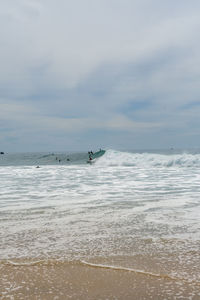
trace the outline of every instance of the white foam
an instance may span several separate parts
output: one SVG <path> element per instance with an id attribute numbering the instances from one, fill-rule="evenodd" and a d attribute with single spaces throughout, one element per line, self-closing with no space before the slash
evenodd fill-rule
<path id="1" fill-rule="evenodd" d="M 152 167 L 169 167 L 176 166 L 195 167 L 200 167 L 200 154 L 189 154 L 185 153 L 181 154 L 173 154 L 169 155 L 150 153 L 137 153 L 123 152 L 112 150 L 107 150 L 103 156 L 99 158 L 96 164 L 106 166 L 126 166 L 145 167 L 143 168 Z"/>
<path id="2" fill-rule="evenodd" d="M 172 155 L 165 155 L 146 153 L 130 153 L 108 150 L 105 155 L 98 159 L 94 165 L 46 166 L 38 169 L 34 167 L 0 167 L 0 258 L 20 257 L 31 256 L 36 257 L 52 255 L 94 255 L 98 253 L 106 254 L 125 253 L 133 251 L 135 240 L 146 238 L 158 239 L 162 236 L 167 237 L 188 239 L 192 240 L 191 245 L 195 245 L 200 239 L 199 221 L 200 209 L 199 197 L 200 191 L 199 155 L 184 154 Z"/>

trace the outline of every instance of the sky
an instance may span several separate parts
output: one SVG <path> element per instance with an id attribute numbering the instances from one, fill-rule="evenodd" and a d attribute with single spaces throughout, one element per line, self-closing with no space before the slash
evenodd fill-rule
<path id="1" fill-rule="evenodd" d="M 200 142 L 200 0 L 171 0 L 165 1 L 155 0 L 8 0 L 0 0 L 0 151 L 11 152 L 58 151 L 84 151 L 90 149 L 94 150 L 99 148 L 125 150 L 133 149 L 199 148 Z"/>

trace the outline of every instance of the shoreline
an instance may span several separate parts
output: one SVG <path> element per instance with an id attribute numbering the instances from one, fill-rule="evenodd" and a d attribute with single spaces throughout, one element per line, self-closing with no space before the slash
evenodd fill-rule
<path id="1" fill-rule="evenodd" d="M 0 268 L 1 273 L 0 286 L 0 297 L 2 300 L 7 299 L 43 299 L 41 300 L 50 299 L 81 299 L 120 299 L 137 299 L 178 299 L 187 298 L 198 299 L 200 296 L 200 282 L 196 281 L 183 280 L 185 278 L 174 278 L 166 275 L 150 273 L 123 267 L 103 264 L 97 264 L 81 261 L 50 261 L 47 263 L 41 261 L 26 263 L 19 262 L 1 263 Z"/>

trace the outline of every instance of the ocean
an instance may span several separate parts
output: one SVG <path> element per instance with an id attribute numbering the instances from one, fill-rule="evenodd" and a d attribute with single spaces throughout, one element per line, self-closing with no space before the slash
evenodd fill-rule
<path id="1" fill-rule="evenodd" d="M 200 299 L 200 154 L 199 150 L 131 151 L 118 151 L 110 149 L 93 164 L 87 164 L 88 156 L 87 152 L 59 153 L 6 153 L 0 157 L 0 299 Z"/>

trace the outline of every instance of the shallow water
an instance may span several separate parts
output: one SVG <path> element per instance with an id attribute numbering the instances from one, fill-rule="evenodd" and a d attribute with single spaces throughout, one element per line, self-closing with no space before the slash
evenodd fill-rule
<path id="1" fill-rule="evenodd" d="M 38 261 L 61 261 L 65 263 L 86 262 L 89 268 L 94 266 L 125 270 L 136 270 L 148 275 L 154 274 L 156 280 L 161 276 L 181 286 L 182 295 L 188 291 L 188 285 L 192 285 L 191 293 L 186 296 L 198 296 L 200 281 L 199 269 L 200 243 L 200 227 L 199 223 L 200 209 L 200 156 L 198 152 L 178 152 L 170 151 L 162 153 L 143 153 L 123 152 L 108 150 L 105 155 L 100 158 L 91 166 L 86 163 L 87 157 L 86 153 L 60 154 L 13 154 L 2 156 L 0 163 L 0 251 L 1 267 L 5 269 L 8 264 L 19 263 L 22 267 L 24 263 L 32 264 Z"/>

